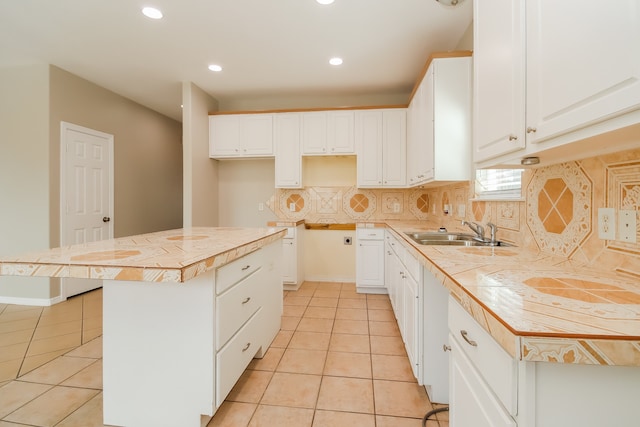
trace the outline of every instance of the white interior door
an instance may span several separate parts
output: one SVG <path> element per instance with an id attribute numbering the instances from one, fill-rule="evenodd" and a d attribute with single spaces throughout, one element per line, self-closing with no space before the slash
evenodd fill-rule
<path id="1" fill-rule="evenodd" d="M 61 121 L 61 246 L 86 243 L 113 237 L 113 136 L 97 131 Z M 65 298 L 103 286 L 101 280 L 80 279 L 62 279 L 62 294 Z"/>

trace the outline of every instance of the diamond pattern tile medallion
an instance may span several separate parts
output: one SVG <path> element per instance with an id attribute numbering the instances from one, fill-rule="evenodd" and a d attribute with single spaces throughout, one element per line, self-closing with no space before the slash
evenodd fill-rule
<path id="1" fill-rule="evenodd" d="M 536 170 L 527 189 L 527 223 L 540 249 L 546 252 L 568 257 L 576 250 L 589 234 L 591 230 L 592 182 L 576 162 L 568 162 Z"/>

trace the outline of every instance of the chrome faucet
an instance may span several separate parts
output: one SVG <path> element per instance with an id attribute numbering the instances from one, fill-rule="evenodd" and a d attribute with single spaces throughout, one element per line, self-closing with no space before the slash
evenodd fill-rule
<path id="1" fill-rule="evenodd" d="M 475 223 L 476 222 L 471 223 L 463 219 L 462 224 L 463 226 L 467 226 L 475 233 L 478 238 L 484 241 L 484 227 L 479 224 Z"/>
<path id="2" fill-rule="evenodd" d="M 490 233 L 491 244 L 496 243 L 497 239 L 496 241 L 497 226 L 494 224 L 490 222 L 485 225 L 488 227 L 489 227 Z"/>

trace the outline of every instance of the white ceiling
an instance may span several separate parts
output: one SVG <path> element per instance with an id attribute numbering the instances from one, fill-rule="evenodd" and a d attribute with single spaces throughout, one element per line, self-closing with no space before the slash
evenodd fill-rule
<path id="1" fill-rule="evenodd" d="M 409 94 L 425 61 L 432 52 L 454 50 L 472 20 L 472 0 L 467 0 L 455 7 L 445 6 L 433 0 L 336 0 L 333 5 L 323 6 L 310 0 L 0 0 L 0 67 L 42 63 L 52 64 L 180 121 L 181 81 L 191 81 L 220 101 L 244 98 L 293 95 L 298 96 L 330 95 L 353 96 L 368 94 Z M 144 5 L 158 7 L 164 12 L 164 20 L 150 20 L 139 12 Z M 341 56 L 345 63 L 339 67 L 330 66 L 327 61 L 334 56 Z M 213 62 L 225 67 L 219 74 L 206 68 Z"/>

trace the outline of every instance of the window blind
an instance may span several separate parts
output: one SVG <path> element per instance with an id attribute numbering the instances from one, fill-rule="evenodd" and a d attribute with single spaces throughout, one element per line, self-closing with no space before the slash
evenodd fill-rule
<path id="1" fill-rule="evenodd" d="M 475 197 L 478 199 L 514 199 L 521 198 L 521 182 L 523 169 L 482 169 L 476 171 L 475 190 Z"/>

